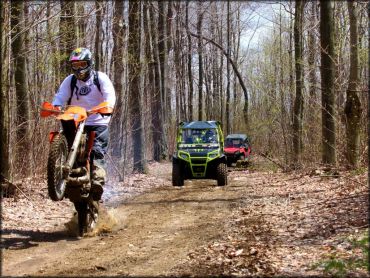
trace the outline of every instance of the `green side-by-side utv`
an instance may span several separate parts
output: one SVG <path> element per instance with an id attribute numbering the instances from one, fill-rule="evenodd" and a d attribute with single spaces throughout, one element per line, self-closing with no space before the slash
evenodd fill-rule
<path id="1" fill-rule="evenodd" d="M 226 158 L 224 154 L 224 142 L 221 123 L 217 121 L 195 121 L 193 122 L 182 122 L 179 124 L 176 142 L 176 150 L 173 157 L 173 163 L 172 182 L 173 186 L 183 186 L 186 179 L 212 179 L 217 180 L 217 186 L 223 186 L 227 184 L 227 171 Z"/>

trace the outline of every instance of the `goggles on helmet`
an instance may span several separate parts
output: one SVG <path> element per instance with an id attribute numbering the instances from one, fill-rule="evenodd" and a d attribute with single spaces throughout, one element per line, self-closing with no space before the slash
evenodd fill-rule
<path id="1" fill-rule="evenodd" d="M 71 64 L 72 69 L 75 70 L 86 69 L 89 65 L 87 61 L 81 60 L 79 61 L 72 61 Z"/>

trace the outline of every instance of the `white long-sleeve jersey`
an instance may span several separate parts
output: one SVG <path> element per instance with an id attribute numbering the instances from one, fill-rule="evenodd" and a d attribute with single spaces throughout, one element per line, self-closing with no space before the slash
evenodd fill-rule
<path id="1" fill-rule="evenodd" d="M 109 106 L 114 107 L 116 101 L 116 97 L 114 88 L 112 83 L 108 76 L 104 73 L 98 72 L 99 81 L 101 90 L 99 91 L 98 87 L 93 83 L 94 76 L 92 73 L 91 76 L 86 82 L 79 80 L 78 79 L 76 85 L 78 89 L 74 88 L 74 92 L 70 104 L 82 107 L 88 110 L 101 103 L 105 101 L 109 103 Z M 72 94 L 71 89 L 71 84 L 73 73 L 64 79 L 57 92 L 52 103 L 54 105 L 62 106 L 66 104 Z M 89 116 L 87 120 L 86 125 L 108 125 L 112 116 L 108 116 L 103 117 L 99 114 L 94 114 Z"/>

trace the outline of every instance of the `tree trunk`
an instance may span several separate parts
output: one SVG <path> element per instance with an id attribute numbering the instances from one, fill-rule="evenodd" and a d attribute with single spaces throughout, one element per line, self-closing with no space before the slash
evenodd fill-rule
<path id="1" fill-rule="evenodd" d="M 52 43 L 54 32 L 55 26 L 53 26 L 52 19 L 48 19 L 47 22 L 47 40 L 50 45 L 50 52 L 53 54 L 51 58 L 51 70 L 50 79 L 51 77 L 53 83 L 52 86 L 52 90 L 55 91 L 57 90 L 60 84 L 59 82 L 60 80 L 60 62 L 57 54 L 58 50 L 58 46 Z M 51 17 L 52 8 L 51 4 L 53 3 L 53 0 L 48 0 L 47 3 L 47 7 L 46 14 L 47 18 Z"/>
<path id="2" fill-rule="evenodd" d="M 167 136 L 167 119 L 169 112 L 167 109 L 168 108 L 167 101 L 167 92 L 168 66 L 167 43 L 167 26 L 166 21 L 167 18 L 165 10 L 165 1 L 158 1 L 158 8 L 159 12 L 158 19 L 158 40 L 154 40 L 158 42 L 158 57 L 160 73 L 160 91 L 158 102 L 157 104 L 159 109 L 157 111 L 159 119 L 155 119 L 156 123 L 154 127 L 156 129 L 156 133 L 158 133 L 158 156 L 156 154 L 157 160 L 166 159 L 168 155 Z"/>
<path id="3" fill-rule="evenodd" d="M 303 54 L 302 29 L 303 22 L 304 0 L 296 0 L 296 1 L 294 28 L 295 59 L 296 85 L 296 94 L 294 103 L 293 126 L 293 161 L 295 165 L 299 165 L 302 149 L 302 129 L 303 107 Z"/>
<path id="4" fill-rule="evenodd" d="M 61 13 L 59 26 L 60 44 L 60 73 L 61 79 L 64 79 L 66 75 L 70 73 L 70 68 L 68 64 L 68 58 L 71 53 L 76 47 L 77 38 L 76 33 L 76 25 L 74 19 L 74 10 L 75 2 L 71 2 L 66 0 L 60 0 L 61 8 Z M 60 83 L 60 81 L 57 82 Z"/>
<path id="5" fill-rule="evenodd" d="M 85 10 L 84 6 L 84 2 L 80 1 L 83 3 L 77 3 L 77 13 L 79 17 L 77 20 L 77 45 L 80 46 L 85 46 L 86 44 L 86 35 L 87 23 L 85 15 L 84 17 Z"/>
<path id="6" fill-rule="evenodd" d="M 116 0 L 115 4 L 113 20 L 113 48 L 112 52 L 113 82 L 117 97 L 117 100 L 115 110 L 112 121 L 112 134 L 111 139 L 112 145 L 113 155 L 120 157 L 124 156 L 123 149 L 123 142 L 122 138 L 125 124 L 127 120 L 125 110 L 126 112 L 127 103 L 124 103 L 124 91 L 123 87 L 124 77 L 124 47 L 125 33 L 124 10 L 124 2 L 120 0 Z"/>
<path id="7" fill-rule="evenodd" d="M 9 105 L 9 84 L 7 76 L 7 52 L 4 46 L 8 44 L 5 34 L 5 30 L 7 30 L 10 28 L 6 28 L 5 19 L 5 5 L 4 1 L 0 1 L 0 19 L 1 41 L 0 53 L 1 61 L 3 61 L 0 66 L 1 67 L 0 76 L 0 84 L 1 88 L 0 95 L 0 153 L 1 160 L 0 167 L 0 180 L 4 179 L 2 178 L 10 179 L 10 153 L 9 155 L 10 145 L 9 135 L 10 133 L 9 124 L 10 120 Z"/>
<path id="8" fill-rule="evenodd" d="M 367 114 L 367 132 L 368 140 L 367 144 L 368 150 L 368 185 L 370 182 L 370 146 L 370 91 L 368 88 L 367 99 L 367 105 L 368 109 Z M 370 18 L 370 10 L 368 5 L 367 12 L 367 17 Z"/>
<path id="9" fill-rule="evenodd" d="M 293 97 L 290 97 L 294 94 L 295 88 L 294 80 L 293 73 L 294 75 L 293 62 L 293 35 L 294 31 L 293 22 L 293 13 L 290 13 L 289 30 L 289 48 L 288 52 L 289 58 L 289 93 L 290 111 L 288 111 L 288 112 L 290 116 L 290 124 L 289 126 L 291 131 L 293 120 L 292 115 L 293 117 L 293 113 L 290 113 L 292 108 L 290 107 L 294 107 L 293 101 Z M 289 6 L 291 12 L 292 10 L 292 0 L 290 0 L 290 4 Z"/>
<path id="10" fill-rule="evenodd" d="M 202 1 L 198 1 L 198 16 L 197 29 L 197 33 L 199 38 L 198 43 L 198 63 L 199 70 L 198 91 L 198 120 L 201 121 L 203 120 L 203 112 L 204 108 L 203 101 L 203 53 L 202 30 L 203 18 L 202 4 Z"/>
<path id="11" fill-rule="evenodd" d="M 334 80 L 335 71 L 333 59 L 334 59 L 334 21 L 332 5 L 332 1 L 320 0 L 321 11 L 320 16 L 320 30 L 321 52 L 321 78 L 322 100 L 322 145 L 323 143 L 322 159 L 323 163 L 335 166 L 336 164 L 336 149 L 335 122 L 334 115 L 335 111 L 334 107 L 335 103 Z"/>
<path id="12" fill-rule="evenodd" d="M 230 94 L 231 96 L 230 89 L 230 64 L 229 59 L 231 58 L 230 39 L 230 31 L 231 33 L 230 26 L 230 0 L 228 0 L 227 3 L 227 51 L 227 55 L 228 59 L 226 65 L 227 80 L 226 95 L 226 133 L 229 134 L 231 133 L 231 122 L 230 103 Z"/>
<path id="13" fill-rule="evenodd" d="M 152 50 L 153 61 L 150 62 L 149 67 L 149 72 L 152 67 L 155 72 L 149 74 L 153 74 L 153 78 L 149 77 L 153 84 L 151 104 L 151 123 L 153 146 L 153 159 L 158 162 L 161 160 L 162 146 L 161 140 L 163 131 L 162 116 L 161 96 L 162 88 L 161 66 L 160 62 L 158 44 L 158 29 L 155 27 L 159 25 L 154 15 L 155 14 L 154 10 L 153 5 L 149 5 L 149 9 L 147 13 L 148 23 L 150 30 L 150 34 L 152 37 L 152 41 L 153 45 Z"/>
<path id="14" fill-rule="evenodd" d="M 172 8 L 173 4 L 172 0 L 168 0 L 167 3 L 167 16 L 166 25 L 167 49 L 167 53 L 171 52 L 170 51 L 173 47 L 172 29 L 173 13 Z"/>
<path id="15" fill-rule="evenodd" d="M 188 96 L 189 104 L 189 113 L 188 111 L 189 116 L 188 120 L 193 122 L 193 99 L 194 91 L 193 84 L 192 63 L 192 47 L 191 36 L 189 32 L 189 1 L 186 1 L 186 17 L 185 21 L 187 32 L 188 47 L 187 58 L 188 81 L 189 92 Z"/>
<path id="16" fill-rule="evenodd" d="M 279 57 L 280 69 L 279 74 L 280 72 L 279 81 L 280 100 L 281 120 L 280 120 L 282 132 L 284 145 L 284 154 L 285 164 L 288 165 L 289 161 L 289 152 L 287 136 L 287 119 L 286 96 L 284 80 L 285 75 L 284 74 L 283 48 L 283 43 L 282 36 L 283 38 L 282 25 L 282 17 L 281 6 L 280 4 L 279 23 Z"/>
<path id="17" fill-rule="evenodd" d="M 147 167 L 145 158 L 144 135 L 142 120 L 142 91 L 140 87 L 141 66 L 140 61 L 141 39 L 141 23 L 140 21 L 141 1 L 129 1 L 129 15 L 128 19 L 129 29 L 128 47 L 129 67 L 129 99 L 130 119 L 132 132 L 133 154 L 133 162 L 134 160 L 133 170 L 143 174 L 147 171 Z"/>
<path id="18" fill-rule="evenodd" d="M 184 110 L 185 100 L 185 87 L 184 83 L 185 79 L 184 73 L 186 72 L 183 65 L 183 52 L 184 54 L 183 48 L 184 42 L 183 44 L 182 30 L 180 26 L 181 22 L 180 20 L 177 20 L 174 26 L 174 37 L 172 41 L 173 42 L 173 46 L 175 74 L 175 84 L 176 98 L 175 96 L 176 104 L 176 123 L 186 120 L 186 114 Z M 181 13 L 180 2 L 176 2 L 174 6 L 177 15 Z"/>
<path id="19" fill-rule="evenodd" d="M 351 167 L 356 168 L 358 163 L 359 139 L 360 130 L 361 106 L 360 100 L 357 93 L 359 82 L 359 68 L 358 45 L 358 38 L 357 15 L 356 3 L 352 1 L 347 1 L 350 24 L 350 71 L 348 87 L 346 94 L 345 112 L 346 122 L 346 136 L 347 142 L 346 157 L 348 162 Z"/>
<path id="20" fill-rule="evenodd" d="M 235 26 L 231 28 L 233 36 L 233 60 L 238 64 L 239 60 L 240 46 L 242 29 L 241 28 L 241 3 L 237 3 L 238 6 L 237 6 L 235 22 Z M 237 77 L 234 73 L 233 78 L 233 103 L 232 107 L 233 107 L 232 111 L 233 119 L 232 124 L 232 128 L 233 132 L 240 129 L 239 124 L 240 126 L 239 121 L 236 120 L 240 117 L 238 117 L 240 113 L 238 112 L 240 111 L 239 104 L 241 102 L 240 89 L 238 85 L 237 86 L 238 82 Z"/>
<path id="21" fill-rule="evenodd" d="M 11 14 L 12 40 L 12 52 L 14 59 L 14 76 L 17 108 L 16 106 L 16 162 L 17 172 L 18 172 L 26 176 L 29 174 L 31 158 L 30 157 L 30 125 L 29 127 L 30 119 L 30 108 L 27 81 L 26 58 L 23 53 L 25 52 L 25 39 L 23 31 L 24 25 L 24 1 L 11 1 Z"/>
<path id="22" fill-rule="evenodd" d="M 146 36 L 147 44 L 146 54 L 148 62 L 148 87 L 150 88 L 151 96 L 151 127 L 153 151 L 153 159 L 159 162 L 161 159 L 161 146 L 160 142 L 161 136 L 161 118 L 160 85 L 160 73 L 158 59 L 158 50 L 155 43 L 157 35 L 153 26 L 155 22 L 154 15 L 150 9 L 150 4 L 144 2 L 144 15 L 146 19 L 144 21 L 144 28 Z"/>
<path id="23" fill-rule="evenodd" d="M 218 55 L 217 47 L 212 44 L 211 51 L 215 53 L 214 55 L 211 55 L 211 61 L 212 79 L 211 77 L 212 83 L 212 89 L 213 103 L 212 103 L 214 119 L 222 122 L 221 115 L 221 101 L 220 82 L 220 77 L 221 73 L 220 72 L 219 57 L 223 55 Z M 218 14 L 217 5 L 212 5 L 211 16 L 215 19 L 210 22 L 210 37 L 217 37 L 217 23 L 219 22 L 219 18 Z"/>
<path id="24" fill-rule="evenodd" d="M 307 122 L 313 126 L 315 121 L 315 111 L 314 107 L 317 101 L 317 95 L 316 90 L 317 86 L 316 67 L 316 59 L 317 53 L 316 55 L 317 47 L 316 48 L 317 41 L 315 35 L 315 30 L 317 10 L 317 2 L 313 1 L 310 3 L 311 7 L 311 11 L 309 27 L 308 34 L 308 72 L 308 78 L 309 86 L 308 84 L 309 95 L 307 111 L 307 115 L 308 117 Z M 312 144 L 317 142 L 316 135 L 314 132 L 308 132 L 308 141 Z"/>
<path id="25" fill-rule="evenodd" d="M 102 66 L 101 64 L 103 55 L 101 34 L 103 33 L 102 28 L 103 8 L 102 4 L 104 4 L 102 0 L 95 0 L 96 18 L 96 22 L 95 51 L 95 69 L 98 70 L 102 70 Z"/>

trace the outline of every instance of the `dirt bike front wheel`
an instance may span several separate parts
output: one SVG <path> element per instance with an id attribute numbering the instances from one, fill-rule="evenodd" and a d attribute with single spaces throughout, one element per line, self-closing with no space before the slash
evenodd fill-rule
<path id="1" fill-rule="evenodd" d="M 68 148 L 67 141 L 65 135 L 59 133 L 54 139 L 51 143 L 49 152 L 47 168 L 47 177 L 48 189 L 49 197 L 54 201 L 59 201 L 63 199 L 65 191 L 66 186 L 66 182 L 63 178 L 62 166 L 66 161 L 68 153 Z"/>

